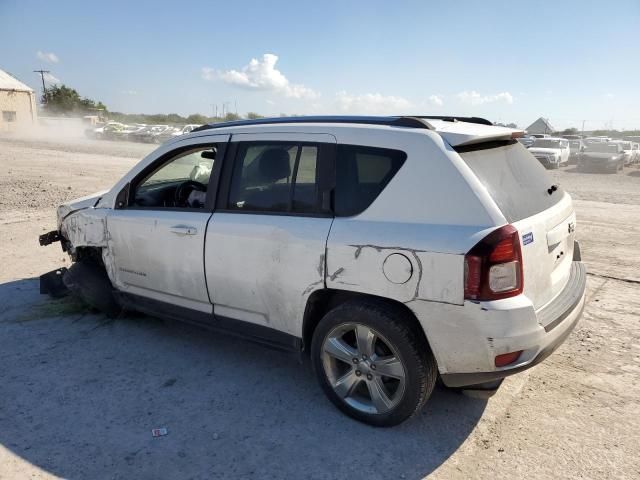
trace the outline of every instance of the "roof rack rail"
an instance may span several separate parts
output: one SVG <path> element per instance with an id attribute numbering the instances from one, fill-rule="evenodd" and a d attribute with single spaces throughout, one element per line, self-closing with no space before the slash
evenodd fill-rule
<path id="1" fill-rule="evenodd" d="M 209 124 L 204 125 L 191 131 L 193 132 L 221 128 L 240 126 L 265 125 L 271 124 L 294 123 L 340 123 L 359 124 L 382 125 L 400 127 L 430 129 L 434 129 L 425 119 L 430 117 L 380 116 L 295 116 L 293 117 L 280 117 L 233 121 Z"/>
<path id="2" fill-rule="evenodd" d="M 459 121 L 462 122 L 479 124 L 492 126 L 493 124 L 492 122 L 486 119 L 479 117 L 471 117 L 449 116 L 424 116 L 418 115 L 413 118 L 426 119 L 439 120 L 453 122 Z"/>

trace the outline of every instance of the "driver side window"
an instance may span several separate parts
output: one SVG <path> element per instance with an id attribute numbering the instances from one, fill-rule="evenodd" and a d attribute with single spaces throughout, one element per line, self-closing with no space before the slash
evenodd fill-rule
<path id="1" fill-rule="evenodd" d="M 132 198 L 131 206 L 135 207 L 156 208 L 204 208 L 207 190 L 217 151 L 216 147 L 211 145 L 182 151 L 170 158 L 142 179 L 135 188 Z"/>

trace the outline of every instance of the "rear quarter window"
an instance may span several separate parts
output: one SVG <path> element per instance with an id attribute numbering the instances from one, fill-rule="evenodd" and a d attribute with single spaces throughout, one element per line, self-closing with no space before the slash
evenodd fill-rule
<path id="1" fill-rule="evenodd" d="M 351 216 L 359 214 L 371 205 L 404 163 L 406 156 L 404 152 L 396 150 L 352 145 L 339 145 L 337 149 L 336 164 L 335 216 Z"/>
<path id="2" fill-rule="evenodd" d="M 488 191 L 507 220 L 512 223 L 534 215 L 543 211 L 558 203 L 565 194 L 561 187 L 550 195 L 547 190 L 554 183 L 544 168 L 532 154 L 518 142 L 493 148 L 477 149 L 460 153 L 461 157 Z"/>

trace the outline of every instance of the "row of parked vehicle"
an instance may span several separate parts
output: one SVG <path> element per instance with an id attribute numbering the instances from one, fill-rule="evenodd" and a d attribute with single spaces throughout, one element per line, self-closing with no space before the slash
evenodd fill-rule
<path id="1" fill-rule="evenodd" d="M 85 131 L 86 136 L 90 138 L 110 140 L 125 140 L 146 143 L 162 143 L 172 138 L 189 133 L 201 125 L 191 124 L 181 126 L 134 124 L 128 125 L 117 122 L 109 122 L 101 126 L 90 128 Z"/>
<path id="2" fill-rule="evenodd" d="M 579 171 L 607 171 L 615 173 L 623 170 L 627 166 L 640 163 L 640 144 L 635 142 L 622 139 L 615 139 L 608 137 L 583 137 L 579 135 L 567 135 L 560 137 L 554 137 L 544 134 L 535 134 L 519 139 L 540 162 L 545 168 L 556 169 L 563 165 L 576 164 Z"/>

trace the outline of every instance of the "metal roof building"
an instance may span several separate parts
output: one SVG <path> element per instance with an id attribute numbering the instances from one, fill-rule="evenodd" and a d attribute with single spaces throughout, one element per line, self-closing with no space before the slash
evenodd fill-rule
<path id="1" fill-rule="evenodd" d="M 35 94 L 34 90 L 7 72 L 0 70 L 0 131 L 9 131 L 14 130 L 20 127 L 30 126 L 37 122 L 37 114 Z"/>
<path id="2" fill-rule="evenodd" d="M 554 127 L 549 123 L 548 119 L 541 117 L 526 128 L 527 133 L 532 134 L 550 134 L 555 131 Z"/>

